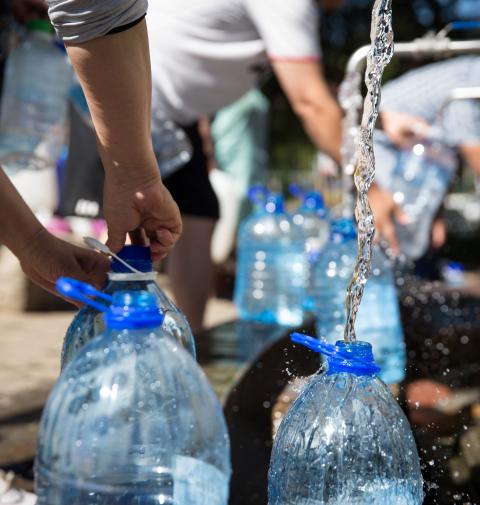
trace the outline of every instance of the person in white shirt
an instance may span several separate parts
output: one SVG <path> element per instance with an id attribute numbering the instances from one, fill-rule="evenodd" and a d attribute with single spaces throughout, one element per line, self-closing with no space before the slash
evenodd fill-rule
<path id="1" fill-rule="evenodd" d="M 270 66 L 274 71 L 292 106 L 315 145 L 338 161 L 340 157 L 341 127 L 341 111 L 329 91 L 322 72 L 318 30 L 319 5 L 331 7 L 342 2 L 335 0 L 175 0 L 155 0 L 150 3 L 147 19 L 153 81 L 153 112 L 172 119 L 186 130 L 194 147 L 193 160 L 164 181 L 182 212 L 184 233 L 169 259 L 169 268 L 177 301 L 188 317 L 194 331 L 201 328 L 204 309 L 210 286 L 211 265 L 209 257 L 209 245 L 215 220 L 218 216 L 218 204 L 208 179 L 206 163 L 196 125 L 201 117 L 213 115 L 218 109 L 235 101 L 256 84 L 260 74 Z M 142 111 L 149 112 L 149 71 L 138 64 L 148 65 L 144 16 L 146 9 L 146 1 L 124 0 L 97 2 L 90 0 L 50 0 L 50 15 L 59 35 L 63 38 L 86 94 L 97 131 L 102 158 L 106 164 L 107 187 L 116 186 L 110 182 L 119 171 L 111 167 L 116 149 L 133 148 L 124 170 L 125 175 L 132 174 L 131 153 L 137 152 L 136 166 L 152 174 L 151 140 L 140 136 L 149 135 Z M 105 211 L 109 232 L 109 245 L 117 251 L 129 229 L 123 217 L 124 213 L 109 196 Z M 129 111 L 141 125 L 139 133 L 129 121 Z M 147 152 L 140 153 L 135 138 Z M 160 210 L 162 202 L 157 199 L 154 206 Z M 158 179 L 153 183 L 158 187 L 164 184 Z M 118 217 L 112 216 L 115 207 Z"/>

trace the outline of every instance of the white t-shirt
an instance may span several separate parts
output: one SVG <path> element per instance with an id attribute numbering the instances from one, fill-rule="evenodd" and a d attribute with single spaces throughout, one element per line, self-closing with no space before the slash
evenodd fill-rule
<path id="1" fill-rule="evenodd" d="M 316 60 L 321 55 L 318 34 L 318 7 L 315 0 L 150 0 L 147 17 L 152 61 L 154 112 L 162 112 L 180 123 L 190 123 L 202 116 L 209 115 L 239 98 L 255 85 L 262 70 L 266 68 L 269 59 Z M 147 0 L 47 0 L 51 19 L 60 37 L 65 41 L 82 42 L 103 36 L 113 29 L 136 21 L 147 11 Z"/>
<path id="2" fill-rule="evenodd" d="M 318 7 L 314 0 L 151 0 L 147 14 L 153 79 L 153 108 L 182 124 L 192 123 L 200 117 L 210 115 L 236 100 L 257 84 L 259 76 L 268 66 L 268 60 L 317 60 L 320 56 L 320 46 L 318 36 Z"/>

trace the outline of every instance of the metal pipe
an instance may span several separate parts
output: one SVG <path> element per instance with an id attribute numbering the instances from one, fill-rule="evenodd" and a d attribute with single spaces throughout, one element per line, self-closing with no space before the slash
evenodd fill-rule
<path id="1" fill-rule="evenodd" d="M 418 59 L 433 57 L 447 58 L 455 55 L 464 54 L 480 54 L 480 40 L 453 41 L 445 37 L 432 36 L 430 33 L 425 36 L 410 42 L 401 42 L 395 44 L 395 49 L 394 56 L 401 57 L 409 56 Z M 370 49 L 370 45 L 359 48 L 354 52 L 348 61 L 346 69 L 346 73 L 362 72 L 365 68 L 367 55 Z"/>

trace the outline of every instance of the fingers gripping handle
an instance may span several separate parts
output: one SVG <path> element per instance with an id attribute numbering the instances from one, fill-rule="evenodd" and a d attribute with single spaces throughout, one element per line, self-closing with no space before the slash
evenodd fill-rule
<path id="1" fill-rule="evenodd" d="M 112 297 L 101 292 L 95 289 L 93 286 L 71 278 L 61 277 L 56 281 L 56 288 L 59 294 L 67 298 L 87 304 L 101 312 L 105 312 L 112 301 Z M 99 303 L 96 299 L 104 300 L 109 303 L 106 305 Z"/>

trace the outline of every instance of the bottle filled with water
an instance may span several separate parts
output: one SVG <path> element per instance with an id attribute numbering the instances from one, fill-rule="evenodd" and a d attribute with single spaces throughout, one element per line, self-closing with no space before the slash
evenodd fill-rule
<path id="1" fill-rule="evenodd" d="M 406 224 L 396 223 L 396 231 L 402 252 L 408 258 L 414 260 L 418 259 L 427 251 L 430 241 L 432 223 L 439 208 L 447 192 L 458 165 L 458 161 L 455 151 L 443 141 L 438 133 L 433 132 L 431 137 L 415 145 L 409 150 L 401 150 L 391 181 L 391 187 L 387 189 L 392 192 L 394 200 L 404 212 L 408 220 Z"/>
<path id="2" fill-rule="evenodd" d="M 141 246 L 125 246 L 117 255 L 138 272 L 131 270 L 114 258 L 111 269 L 108 275 L 109 281 L 104 290 L 105 294 L 112 295 L 118 291 L 147 291 L 153 294 L 164 315 L 163 327 L 166 333 L 178 341 L 195 358 L 195 342 L 189 324 L 183 314 L 159 287 L 156 281 L 157 274 L 153 269 L 150 248 Z M 96 308 L 85 304 L 79 311 L 68 328 L 62 350 L 62 369 L 68 364 L 83 346 L 104 330 L 104 320 L 102 315 Z"/>
<path id="3" fill-rule="evenodd" d="M 322 370 L 310 380 L 283 420 L 275 439 L 271 458 L 268 483 L 269 505 L 421 505 L 423 501 L 423 484 L 416 445 L 407 419 L 386 385 L 377 376 L 379 367 L 374 363 L 371 345 L 360 341 L 347 344 L 340 340 L 335 346 L 300 334 L 293 334 L 293 340 L 328 356 L 326 370 Z"/>
<path id="4" fill-rule="evenodd" d="M 388 259 L 378 245 L 372 247 L 372 266 L 370 278 L 365 287 L 362 301 L 357 316 L 355 328 L 358 338 L 371 343 L 381 369 L 378 376 L 389 385 L 400 382 L 405 378 L 406 357 L 405 344 L 393 269 Z M 353 274 L 357 252 L 357 236 L 354 221 L 343 219 L 332 224 L 331 240 L 322 254 L 315 268 L 314 281 L 314 313 L 316 317 L 316 325 L 317 335 L 333 344 L 342 333 L 346 321 L 345 298 L 349 281 Z"/>
<path id="5" fill-rule="evenodd" d="M 306 270 L 302 229 L 295 225 L 290 215 L 285 212 L 283 198 L 277 194 L 270 194 L 261 210 L 256 211 L 241 224 L 238 237 L 236 285 L 234 298 L 241 319 L 276 325 L 297 326 L 303 322 L 303 303 L 305 292 L 305 272 Z"/>
<path id="6" fill-rule="evenodd" d="M 346 321 L 345 302 L 347 288 L 353 272 L 358 250 L 356 225 L 352 219 L 343 219 L 332 222 L 330 239 L 312 270 L 311 288 L 312 298 L 312 311 L 315 315 L 317 335 L 331 342 L 335 342 L 342 333 Z"/>
<path id="7" fill-rule="evenodd" d="M 304 239 L 306 259 L 306 292 L 304 302 L 304 309 L 307 311 L 313 311 L 314 305 L 313 281 L 312 276 L 314 266 L 318 260 L 321 252 L 329 240 L 330 232 L 330 225 L 327 212 L 322 195 L 316 191 L 311 191 L 303 192 L 298 186 L 291 184 L 290 190 L 294 196 L 301 198 L 302 202 L 294 213 L 292 218 L 294 223 L 302 229 Z"/>
<path id="8" fill-rule="evenodd" d="M 53 29 L 47 20 L 33 20 L 28 25 L 28 34 L 24 42 L 14 49 L 7 60 L 0 119 L 0 163 L 10 174 L 25 168 L 35 169 L 54 167 L 65 141 L 65 127 L 68 93 L 74 77 L 62 45 L 56 44 L 52 34 Z"/>
<path id="9" fill-rule="evenodd" d="M 362 301 L 357 314 L 355 329 L 357 337 L 361 340 L 367 341 L 371 344 L 381 370 L 379 376 L 385 384 L 393 384 L 401 382 L 405 377 L 405 371 L 407 362 L 404 335 L 400 313 L 398 297 L 392 265 L 383 252 L 378 246 L 374 245 L 372 249 L 372 266 L 370 276 L 365 288 Z"/>
<path id="10" fill-rule="evenodd" d="M 221 407 L 205 376 L 192 357 L 162 329 L 163 316 L 152 293 L 144 291 L 120 291 L 111 297 L 79 282 L 62 278 L 56 286 L 63 295 L 95 305 L 98 310 L 106 309 L 99 301 L 107 301 L 109 306 L 105 314 L 105 332 L 82 348 L 74 359 L 64 370 L 52 391 L 42 416 L 35 469 L 38 505 L 160 505 L 227 505 L 230 472 L 229 440 Z"/>

